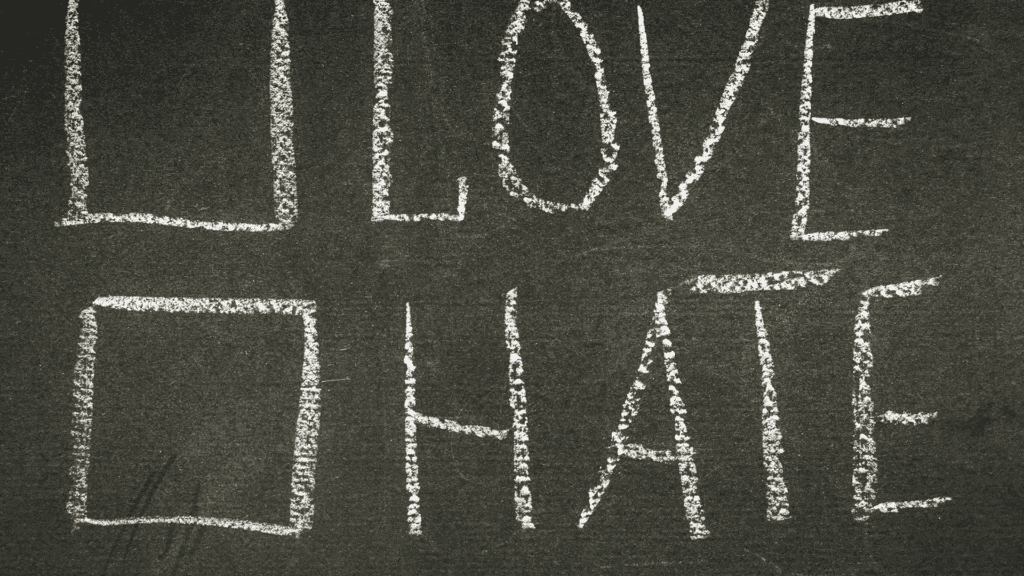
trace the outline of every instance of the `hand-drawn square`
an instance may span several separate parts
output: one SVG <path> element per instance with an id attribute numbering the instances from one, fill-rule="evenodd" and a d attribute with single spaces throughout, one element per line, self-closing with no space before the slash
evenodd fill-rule
<path id="1" fill-rule="evenodd" d="M 66 507 L 76 526 L 83 524 L 106 526 L 141 524 L 189 524 L 243 529 L 277 535 L 296 536 L 311 527 L 314 509 L 312 494 L 314 488 L 320 404 L 318 347 L 314 317 L 316 302 L 296 300 L 130 297 L 99 297 L 79 315 L 83 322 L 74 380 L 75 407 L 73 428 L 74 458 L 70 473 L 73 484 Z M 139 312 L 247 314 L 280 314 L 302 316 L 304 330 L 304 348 L 301 389 L 294 447 L 294 459 L 291 482 L 290 519 L 288 526 L 233 519 L 191 516 L 152 517 L 145 516 L 114 519 L 96 519 L 88 517 L 87 503 L 93 409 L 93 387 L 97 334 L 96 307 Z"/>
<path id="2" fill-rule="evenodd" d="M 78 8 L 79 0 L 69 0 L 66 19 L 65 42 L 65 129 L 68 140 L 68 164 L 71 174 L 71 194 L 67 215 L 55 226 L 64 226 L 105 222 L 152 224 L 219 231 L 264 232 L 286 230 L 294 226 L 297 215 L 297 194 L 294 170 L 294 153 L 292 140 L 293 116 L 292 96 L 290 82 L 290 48 L 287 30 L 288 19 L 283 0 L 275 0 L 275 12 L 272 27 L 270 57 L 270 81 L 272 160 L 274 172 L 274 196 L 276 223 L 249 223 L 200 221 L 141 213 L 116 214 L 88 212 L 86 189 L 89 183 L 82 107 L 81 60 Z"/>

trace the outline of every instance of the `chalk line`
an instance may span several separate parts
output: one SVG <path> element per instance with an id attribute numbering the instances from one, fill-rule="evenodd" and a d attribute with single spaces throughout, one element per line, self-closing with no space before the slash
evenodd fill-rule
<path id="1" fill-rule="evenodd" d="M 77 219 L 87 213 L 87 200 L 86 191 L 89 181 L 84 133 L 84 120 L 81 114 L 81 103 L 82 99 L 80 42 L 78 8 L 78 0 L 68 0 L 68 8 L 66 16 L 65 39 L 65 129 L 68 140 L 67 156 L 71 179 L 71 194 L 67 219 Z"/>
<path id="2" fill-rule="evenodd" d="M 926 424 L 938 416 L 938 412 L 926 413 L 899 413 L 892 411 L 887 411 L 877 418 L 884 422 L 889 423 L 907 425 L 913 425 Z"/>
<path id="3" fill-rule="evenodd" d="M 72 485 L 66 508 L 76 527 L 85 524 L 103 526 L 173 523 L 243 529 L 271 534 L 296 536 L 311 528 L 314 511 L 313 496 L 320 415 L 319 354 L 314 315 L 316 302 L 299 300 L 183 298 L 112 296 L 98 298 L 79 315 L 82 320 L 78 357 L 74 371 L 74 407 L 72 432 L 74 460 L 70 472 Z M 280 314 L 300 316 L 303 320 L 304 340 L 302 375 L 292 468 L 289 524 L 285 526 L 234 519 L 188 516 L 97 519 L 88 517 L 88 477 L 94 408 L 93 395 L 98 329 L 96 315 L 96 307 L 139 312 L 247 314 Z"/>
<path id="4" fill-rule="evenodd" d="M 265 232 L 287 230 L 294 226 L 298 212 L 292 136 L 293 126 L 293 108 L 290 81 L 290 48 L 287 30 L 288 19 L 283 0 L 276 0 L 270 54 L 270 82 L 272 161 L 274 172 L 273 192 L 276 222 L 263 224 L 204 221 L 142 213 L 115 214 L 111 213 L 89 213 L 87 203 L 88 173 L 84 121 L 81 112 L 82 90 L 81 48 L 79 30 L 78 0 L 69 0 L 66 18 L 65 41 L 65 130 L 68 141 L 67 154 L 71 180 L 71 193 L 68 212 L 55 226 L 67 226 L 108 222 L 160 225 L 193 229 L 234 232 Z"/>
<path id="5" fill-rule="evenodd" d="M 932 499 L 896 502 L 887 502 L 879 504 L 873 507 L 872 511 L 884 513 L 896 513 L 903 509 L 920 508 L 934 508 L 953 499 L 949 497 L 937 497 Z"/>
<path id="6" fill-rule="evenodd" d="M 529 206 L 538 208 L 547 213 L 564 212 L 571 210 L 588 211 L 609 181 L 611 173 L 617 169 L 616 160 L 620 146 L 615 142 L 616 114 L 609 105 L 610 93 L 606 83 L 603 61 L 600 57 L 601 52 L 594 37 L 580 14 L 572 10 L 569 0 L 520 0 L 506 30 L 502 43 L 502 50 L 498 60 L 501 65 L 502 84 L 497 94 L 497 103 L 494 111 L 493 146 L 498 152 L 498 173 L 505 188 L 512 197 L 520 198 Z M 510 158 L 511 146 L 508 130 L 512 100 L 512 84 L 518 50 L 519 36 L 525 28 L 529 9 L 539 12 L 551 5 L 557 6 L 570 20 L 578 31 L 589 58 L 595 69 L 594 77 L 597 90 L 600 115 L 602 164 L 593 180 L 585 197 L 578 203 L 561 203 L 542 199 L 521 181 Z"/>
<path id="7" fill-rule="evenodd" d="M 637 5 L 643 82 L 645 88 L 648 117 L 652 130 L 652 142 L 655 153 L 655 165 L 661 185 L 659 195 L 659 200 L 663 215 L 670 221 L 689 196 L 689 187 L 700 179 L 714 153 L 714 149 L 724 133 L 726 118 L 739 93 L 750 67 L 750 63 L 759 38 L 759 31 L 768 11 L 769 0 L 758 0 L 752 12 L 746 33 L 735 63 L 734 69 L 727 82 L 708 133 L 703 143 L 702 151 L 694 160 L 694 166 L 679 185 L 677 194 L 670 197 L 667 192 L 669 177 L 665 162 L 651 69 L 647 37 L 642 8 Z"/>
<path id="8" fill-rule="evenodd" d="M 910 117 L 874 119 L 818 118 L 812 116 L 812 95 L 813 41 L 816 18 L 845 19 L 854 19 L 916 13 L 922 12 L 921 3 L 915 0 L 902 0 L 890 3 L 844 7 L 820 7 L 810 4 L 805 43 L 803 71 L 799 112 L 800 116 L 800 130 L 798 144 L 798 161 L 797 170 L 798 178 L 796 203 L 797 209 L 792 220 L 791 239 L 805 241 L 846 241 L 861 237 L 879 237 L 889 229 L 872 229 L 852 231 L 831 231 L 810 233 L 806 232 L 810 205 L 811 145 L 811 121 L 831 126 L 882 128 L 894 128 L 910 122 Z"/>
<path id="9" fill-rule="evenodd" d="M 819 117 L 813 117 L 813 122 L 830 126 L 839 126 L 855 128 L 861 127 L 874 128 L 894 128 L 902 126 L 908 123 L 912 117 L 903 117 L 879 119 L 855 119 L 832 117 L 833 118 Z"/>
<path id="10" fill-rule="evenodd" d="M 517 520 L 523 528 L 534 528 L 533 519 L 532 495 L 530 491 L 528 418 L 526 408 L 526 388 L 522 378 L 524 371 L 519 335 L 516 310 L 517 302 L 517 287 L 506 293 L 505 320 L 505 336 L 506 346 L 509 351 L 509 366 L 508 370 L 510 399 L 510 406 L 513 411 L 513 447 L 516 491 L 514 496 Z"/>
<path id="11" fill-rule="evenodd" d="M 882 417 L 876 419 L 869 380 L 873 362 L 871 347 L 871 330 L 869 309 L 872 298 L 902 298 L 922 295 L 925 286 L 938 287 L 940 277 L 872 287 L 862 292 L 859 310 L 855 319 L 855 334 L 853 351 L 854 373 L 858 380 L 858 384 L 853 393 L 853 406 L 855 430 L 854 439 L 854 468 L 852 479 L 854 494 L 853 516 L 855 520 L 866 521 L 872 512 L 894 512 L 907 508 L 930 508 L 952 499 L 945 497 L 903 502 L 887 502 L 876 504 L 877 497 L 875 489 L 878 469 L 874 428 L 877 421 L 910 425 L 925 424 L 935 417 L 938 413 L 924 413 L 912 414 L 887 411 Z"/>
<path id="12" fill-rule="evenodd" d="M 279 227 L 283 229 L 292 228 L 297 218 L 297 189 L 294 171 L 295 161 L 292 137 L 293 125 L 293 106 L 291 86 L 289 77 L 291 68 L 289 35 L 287 31 L 288 19 L 283 0 L 275 0 L 275 13 L 272 32 L 270 98 L 271 96 L 271 138 L 273 143 L 274 189 L 275 211 Z"/>
<path id="13" fill-rule="evenodd" d="M 516 320 L 516 303 L 517 289 L 513 288 L 506 294 L 505 319 L 505 332 L 506 346 L 509 351 L 509 403 L 513 413 L 512 429 L 498 429 L 477 425 L 466 425 L 450 420 L 423 415 L 416 410 L 416 385 L 411 304 L 406 302 L 406 334 L 404 362 L 406 366 L 405 391 L 405 445 L 406 489 L 409 495 L 407 514 L 410 535 L 417 536 L 422 535 L 422 515 L 420 509 L 420 487 L 417 451 L 417 434 L 419 425 L 451 432 L 504 441 L 512 431 L 513 447 L 513 466 L 516 487 L 513 496 L 515 503 L 517 520 L 523 530 L 535 528 L 532 519 L 532 497 L 530 489 L 528 439 L 528 423 L 526 409 L 526 394 L 518 330 Z"/>
<path id="14" fill-rule="evenodd" d="M 240 520 L 208 517 L 184 516 L 162 517 L 156 516 L 152 517 L 131 517 L 108 520 L 85 518 L 78 523 L 86 525 L 107 526 L 145 525 L 152 524 L 172 524 L 205 526 L 246 530 L 282 536 L 299 536 L 299 530 L 281 525 Z"/>
<path id="15" fill-rule="evenodd" d="M 74 460 L 70 470 L 72 485 L 66 509 L 76 525 L 87 517 L 88 482 L 87 481 L 90 459 L 93 413 L 93 388 L 95 361 L 95 348 L 98 337 L 98 330 L 95 307 L 90 306 L 81 311 L 82 329 L 80 334 L 78 355 L 74 372 L 74 404 L 72 434 Z"/>
<path id="16" fill-rule="evenodd" d="M 812 6 L 815 16 L 822 18 L 837 19 L 858 19 L 872 17 L 879 17 L 915 13 L 919 13 L 923 11 L 920 0 L 901 0 L 893 2 L 877 4 L 869 4 L 853 6 Z"/>
<path id="17" fill-rule="evenodd" d="M 684 499 L 684 506 L 689 525 L 689 534 L 692 539 L 702 539 L 710 536 L 706 526 L 700 497 L 697 490 L 698 479 L 693 450 L 685 422 L 686 409 L 679 392 L 681 382 L 675 362 L 675 353 L 670 339 L 671 333 L 667 322 L 666 309 L 668 303 L 669 291 L 658 292 L 651 328 L 647 332 L 637 377 L 627 394 L 622 410 L 618 427 L 612 434 L 605 467 L 601 470 L 598 484 L 589 490 L 589 503 L 581 513 L 578 525 L 582 530 L 595 511 L 608 487 L 619 460 L 624 457 L 663 463 L 675 462 L 678 466 Z M 642 377 L 648 374 L 653 360 L 653 351 L 658 342 L 661 346 L 670 398 L 670 408 L 675 424 L 675 450 L 652 450 L 635 443 L 627 443 L 627 433 L 639 410 L 640 393 L 647 389 Z"/>
<path id="18" fill-rule="evenodd" d="M 419 507 L 419 492 L 420 486 L 418 473 L 417 442 L 418 414 L 415 410 L 416 406 L 415 391 L 416 381 L 415 376 L 414 349 L 412 341 L 413 332 L 410 303 L 406 302 L 406 333 L 404 362 L 406 366 L 405 391 L 405 438 L 406 454 L 405 458 L 406 478 L 406 488 L 409 495 L 409 502 L 407 510 L 407 517 L 410 535 L 422 535 L 422 518 Z"/>
<path id="19" fill-rule="evenodd" d="M 923 294 L 925 286 L 937 287 L 940 277 L 936 277 L 927 279 L 877 286 L 862 292 L 862 303 L 864 298 L 879 297 L 888 299 L 902 297 L 918 296 Z"/>
<path id="20" fill-rule="evenodd" d="M 684 284 L 691 286 L 689 292 L 701 293 L 734 294 L 749 292 L 788 290 L 804 288 L 809 285 L 822 286 L 829 282 L 840 269 L 824 269 L 812 271 L 786 271 L 769 273 L 710 275 L 698 275 L 687 280 Z"/>
<path id="21" fill-rule="evenodd" d="M 392 39 L 392 21 L 393 11 L 389 0 L 374 0 L 374 75 L 375 97 L 373 112 L 373 130 L 371 146 L 373 159 L 372 178 L 372 189 L 373 195 L 371 221 L 376 222 L 391 221 L 402 222 L 441 221 L 464 221 L 469 187 L 465 176 L 457 179 L 459 192 L 456 213 L 395 214 L 391 212 L 390 190 L 392 181 L 390 158 L 394 136 L 390 121 L 390 108 L 389 93 L 394 71 L 394 58 L 391 51 Z"/>
<path id="22" fill-rule="evenodd" d="M 464 425 L 452 420 L 436 418 L 416 413 L 415 416 L 415 424 L 443 430 L 454 433 L 474 435 L 481 438 L 492 438 L 498 440 L 503 440 L 507 438 L 509 430 L 500 430 L 484 426 L 476 425 Z"/>
<path id="23" fill-rule="evenodd" d="M 649 449 L 639 444 L 632 443 L 628 444 L 624 444 L 621 456 L 633 459 L 642 460 L 648 460 L 665 463 L 672 462 L 678 462 L 678 457 L 675 450 L 655 450 Z"/>
<path id="24" fill-rule="evenodd" d="M 126 296 L 98 297 L 94 302 L 94 306 L 137 312 L 203 313 L 308 315 L 315 313 L 315 302 L 300 300 L 261 299 L 178 298 Z"/>
<path id="25" fill-rule="evenodd" d="M 780 419 L 776 391 L 772 384 L 774 376 L 774 365 L 760 303 L 755 300 L 755 324 L 758 340 L 758 354 L 762 372 L 763 399 L 762 416 L 762 439 L 764 464 L 767 475 L 766 483 L 767 493 L 767 518 L 771 521 L 783 521 L 790 517 L 787 487 L 784 480 L 780 456 L 784 451 L 781 444 L 782 433 L 778 425 Z"/>

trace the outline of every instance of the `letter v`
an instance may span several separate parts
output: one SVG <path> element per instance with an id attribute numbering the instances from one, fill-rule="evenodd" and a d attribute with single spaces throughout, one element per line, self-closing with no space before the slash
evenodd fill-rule
<path id="1" fill-rule="evenodd" d="M 689 186 L 697 182 L 701 177 L 714 152 L 714 148 L 724 133 L 726 117 L 737 97 L 746 76 L 750 69 L 750 62 L 759 37 L 759 30 L 767 14 L 769 0 L 758 0 L 753 10 L 745 37 L 736 60 L 734 70 L 727 82 L 707 136 L 704 141 L 701 154 L 695 157 L 694 166 L 679 185 L 679 191 L 675 196 L 669 197 L 667 189 L 669 179 L 665 162 L 652 77 L 650 69 L 650 59 L 642 9 L 637 6 L 643 78 L 647 100 L 648 115 L 652 130 L 652 142 L 655 153 L 655 164 L 661 184 L 659 198 L 663 215 L 670 221 L 689 196 Z"/>

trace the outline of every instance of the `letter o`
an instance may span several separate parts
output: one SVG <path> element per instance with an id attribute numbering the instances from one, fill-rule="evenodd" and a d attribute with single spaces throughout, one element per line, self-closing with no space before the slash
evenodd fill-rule
<path id="1" fill-rule="evenodd" d="M 498 172 L 504 186 L 511 196 L 520 198 L 528 205 L 550 213 L 572 210 L 588 210 L 608 183 L 610 173 L 617 169 L 616 160 L 619 146 L 614 140 L 616 124 L 615 112 L 609 107 L 609 91 L 605 82 L 605 72 L 596 41 L 580 15 L 572 9 L 569 0 L 537 0 L 531 9 L 538 12 L 552 4 L 557 5 L 576 27 L 595 70 L 594 76 L 600 105 L 601 151 L 603 162 L 592 182 L 585 197 L 578 203 L 569 204 L 545 200 L 539 197 L 526 186 L 518 176 L 509 156 L 511 150 L 507 125 L 511 108 L 512 84 L 518 46 L 519 36 L 525 28 L 527 13 L 531 8 L 529 0 L 520 0 L 502 41 L 502 50 L 500 57 L 502 84 L 497 95 L 497 102 L 494 113 L 493 146 L 498 152 Z"/>

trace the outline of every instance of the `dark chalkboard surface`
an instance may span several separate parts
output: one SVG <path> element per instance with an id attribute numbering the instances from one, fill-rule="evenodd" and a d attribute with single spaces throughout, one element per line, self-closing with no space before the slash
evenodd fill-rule
<path id="1" fill-rule="evenodd" d="M 0 267 L 0 572 L 12 574 L 1024 574 L 1024 418 L 1021 115 L 1024 6 L 1012 1 L 929 0 L 819 6 L 794 0 L 489 2 L 229 0 L 77 0 L 3 7 L 0 36 Z"/>

